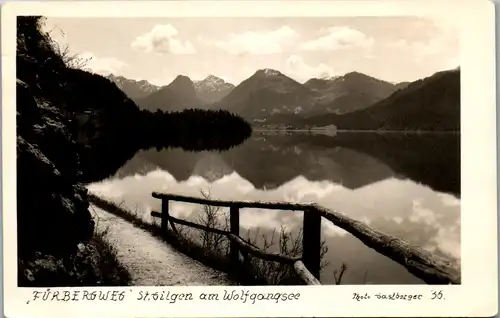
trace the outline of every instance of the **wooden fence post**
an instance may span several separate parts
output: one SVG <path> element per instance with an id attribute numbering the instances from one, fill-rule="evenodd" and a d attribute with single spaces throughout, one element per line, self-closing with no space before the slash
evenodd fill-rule
<path id="1" fill-rule="evenodd" d="M 320 278 L 320 270 L 321 238 L 321 215 L 312 211 L 304 211 L 303 224 L 303 251 L 302 260 L 307 269 L 319 280 Z"/>
<path id="2" fill-rule="evenodd" d="M 169 207 L 169 200 L 165 199 L 162 199 L 161 218 L 161 224 L 162 234 L 165 235 L 167 234 L 168 228 Z"/>
<path id="3" fill-rule="evenodd" d="M 239 208 L 235 206 L 230 206 L 230 230 L 231 234 L 233 234 L 237 236 L 239 236 Z M 230 242 L 230 257 L 231 261 L 235 263 L 239 262 L 239 251 L 238 246 L 235 242 L 231 241 Z"/>

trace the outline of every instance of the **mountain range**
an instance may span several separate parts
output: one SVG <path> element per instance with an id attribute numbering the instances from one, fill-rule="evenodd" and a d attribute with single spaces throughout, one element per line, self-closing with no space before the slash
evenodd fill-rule
<path id="1" fill-rule="evenodd" d="M 117 87 L 127 94 L 128 97 L 135 101 L 136 100 L 147 96 L 152 93 L 157 91 L 160 88 L 157 86 L 152 84 L 145 80 L 141 80 L 137 81 L 136 80 L 128 79 L 122 76 L 116 76 L 110 73 L 106 78 L 115 83 Z"/>
<path id="2" fill-rule="evenodd" d="M 307 128 L 334 125 L 341 129 L 398 130 L 460 130 L 460 68 L 443 71 L 413 82 L 392 83 L 357 72 L 349 72 L 342 76 L 310 79 L 302 84 L 292 79 L 279 71 L 271 69 L 260 69 L 236 86 L 210 74 L 204 80 L 193 81 L 187 76 L 179 75 L 169 85 L 158 87 L 144 81 L 135 81 L 112 75 L 108 77 L 112 81 L 137 103 L 140 108 L 152 111 L 177 111 L 189 108 L 218 109 L 226 109 L 245 118 L 255 126 L 269 125 L 290 126 L 297 128 Z"/>
<path id="3" fill-rule="evenodd" d="M 460 131 L 460 69 L 455 69 L 436 73 L 428 77 L 411 83 L 404 88 L 395 92 L 388 97 L 364 109 L 343 115 L 325 114 L 305 118 L 302 123 L 306 126 L 321 126 L 335 124 L 339 129 L 362 130 L 389 130 L 454 131 Z"/>
<path id="4" fill-rule="evenodd" d="M 318 79 L 310 79 L 303 85 L 317 93 L 317 103 L 320 109 L 315 111 L 320 113 L 326 110 L 331 113 L 342 114 L 366 108 L 375 103 L 387 97 L 399 89 L 405 87 L 405 84 L 401 84 L 395 85 L 391 83 L 368 76 L 358 72 L 351 72 L 342 76 L 330 78 Z"/>
<path id="5" fill-rule="evenodd" d="M 209 105 L 220 100 L 226 96 L 235 86 L 214 75 L 210 75 L 202 80 L 192 81 L 188 77 L 180 75 L 175 78 L 173 82 L 165 86 L 156 86 L 144 80 L 139 81 L 128 79 L 122 76 L 116 76 L 111 74 L 106 77 L 115 84 L 132 99 L 139 103 L 139 107 L 143 103 L 147 104 L 141 108 L 152 109 L 160 109 L 165 110 L 171 107 L 181 109 L 186 105 L 193 104 L 193 106 Z M 169 106 L 161 105 L 163 98 L 170 104 L 179 100 L 182 105 L 173 105 Z M 194 88 L 196 99 L 193 98 L 193 91 L 190 86 Z M 150 94 L 154 97 L 146 99 Z"/>
<path id="6" fill-rule="evenodd" d="M 160 88 L 156 91 L 135 101 L 140 108 L 152 111 L 160 110 L 165 111 L 178 111 L 189 108 L 198 108 L 203 104 L 197 96 L 193 83 L 189 77 L 181 75 L 179 75 L 169 84 Z"/>

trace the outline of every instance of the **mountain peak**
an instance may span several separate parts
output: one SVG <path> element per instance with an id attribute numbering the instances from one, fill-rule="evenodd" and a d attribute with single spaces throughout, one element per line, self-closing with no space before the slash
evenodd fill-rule
<path id="1" fill-rule="evenodd" d="M 131 99 L 135 99 L 144 97 L 151 93 L 156 91 L 160 88 L 150 83 L 146 80 L 137 80 L 129 79 L 119 75 L 118 76 L 111 73 L 105 77 L 113 83 L 115 83 L 117 87 L 127 94 Z"/>
<path id="2" fill-rule="evenodd" d="M 303 85 L 280 72 L 273 69 L 266 68 L 257 70 L 253 75 L 243 81 L 220 102 L 219 107 L 228 109 L 232 112 L 242 116 L 247 119 L 252 120 L 264 120 L 271 116 L 292 115 L 303 113 L 312 107 L 313 92 Z"/>
<path id="3" fill-rule="evenodd" d="M 218 77 L 214 75 L 210 74 L 205 79 L 201 80 L 197 80 L 193 82 L 194 88 L 197 93 L 198 98 L 204 102 L 209 104 L 220 100 L 228 94 L 234 87 L 234 85 L 229 83 Z"/>
<path id="4" fill-rule="evenodd" d="M 218 77 L 211 74 L 210 74 L 202 81 L 208 81 L 213 82 L 224 81 L 224 80 Z"/>
<path id="5" fill-rule="evenodd" d="M 194 84 L 189 77 L 182 75 L 178 75 L 171 83 L 166 86 L 167 87 L 171 89 L 189 90 L 189 91 L 193 90 L 194 92 Z"/>
<path id="6" fill-rule="evenodd" d="M 178 75 L 172 82 L 172 83 L 177 82 L 187 82 L 191 83 L 192 82 L 190 78 L 188 76 L 182 75 Z"/>
<path id="7" fill-rule="evenodd" d="M 255 74 L 259 75 L 270 76 L 277 76 L 282 75 L 282 73 L 278 71 L 273 69 L 266 68 L 264 69 L 259 69 Z"/>
<path id="8" fill-rule="evenodd" d="M 388 85 L 392 86 L 393 84 L 375 77 L 362 73 L 355 71 L 347 73 L 344 76 L 340 77 L 343 80 L 345 80 L 352 83 L 358 83 L 369 82 L 375 85 L 383 85 L 387 86 Z"/>
<path id="9" fill-rule="evenodd" d="M 162 87 L 158 90 L 142 99 L 138 103 L 140 108 L 152 111 L 159 109 L 165 111 L 180 111 L 189 108 L 195 108 L 199 106 L 200 102 L 196 95 L 194 84 L 188 76 L 183 75 L 179 75 L 169 84 Z"/>
<path id="10" fill-rule="evenodd" d="M 222 86 L 227 85 L 231 85 L 232 87 L 232 84 L 227 83 L 225 80 L 214 75 L 211 74 L 202 80 L 200 80 L 194 81 L 195 86 L 197 85 Z"/>
<path id="11" fill-rule="evenodd" d="M 337 79 L 341 77 L 339 76 L 322 76 L 324 77 L 320 77 L 317 79 L 323 80 L 332 81 Z"/>
<path id="12" fill-rule="evenodd" d="M 119 80 L 123 80 L 121 81 L 125 80 L 134 81 L 132 80 L 131 80 L 119 75 L 115 75 L 111 73 L 107 75 L 104 77 L 112 81 Z"/>
<path id="13" fill-rule="evenodd" d="M 367 75 L 356 71 L 351 71 L 353 72 L 349 72 L 344 75 L 344 77 L 366 77 L 364 78 L 371 77 Z"/>

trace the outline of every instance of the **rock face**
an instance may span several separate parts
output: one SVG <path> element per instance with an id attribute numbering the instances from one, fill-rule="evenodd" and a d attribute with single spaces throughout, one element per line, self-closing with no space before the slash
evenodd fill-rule
<path id="1" fill-rule="evenodd" d="M 91 107 L 106 114 L 104 107 L 121 106 L 125 109 L 137 108 L 115 85 L 101 77 L 99 82 L 92 74 L 71 68 L 69 57 L 60 54 L 49 36 L 41 30 L 44 19 L 40 17 L 19 17 L 17 21 L 16 123 L 17 133 L 17 209 L 18 255 L 18 282 L 20 286 L 61 286 L 96 285 L 102 277 L 98 267 L 104 264 L 99 253 L 95 251 L 94 222 L 90 213 L 86 190 L 82 183 L 82 157 L 88 146 L 76 140 L 84 131 L 82 141 L 89 141 L 89 135 L 79 123 L 78 116 Z M 102 91 L 92 91 L 91 83 L 109 92 L 104 98 L 98 96 Z"/>
<path id="2" fill-rule="evenodd" d="M 79 159 L 76 152 L 77 147 L 68 129 L 68 122 L 55 105 L 46 100 L 35 98 L 31 93 L 27 84 L 17 79 L 17 94 L 20 98 L 17 104 L 17 120 L 18 124 L 17 147 L 18 235 L 18 248 L 20 257 L 28 257 L 35 252 L 40 252 L 58 255 L 63 255 L 75 248 L 78 243 L 89 239 L 93 232 L 93 222 L 88 209 L 88 203 L 86 199 L 86 189 L 77 183 Z M 31 119 L 33 122 L 26 122 L 26 118 Z M 22 115 L 29 111 L 29 116 Z"/>
<path id="3" fill-rule="evenodd" d="M 77 182 L 81 174 L 79 167 L 80 162 L 79 155 L 80 146 L 75 143 L 72 127 L 72 119 L 63 102 L 62 94 L 52 94 L 58 89 L 63 90 L 64 80 L 61 76 L 65 70 L 65 62 L 50 49 L 48 39 L 40 31 L 40 19 L 28 17 L 18 19 L 17 74 L 17 184 L 18 201 L 17 205 L 18 253 L 20 259 L 33 259 L 38 253 L 47 254 L 59 257 L 75 251 L 78 243 L 88 241 L 93 233 L 94 223 L 88 210 L 87 193 L 85 188 Z M 40 59 L 45 59 L 46 63 L 39 63 Z"/>

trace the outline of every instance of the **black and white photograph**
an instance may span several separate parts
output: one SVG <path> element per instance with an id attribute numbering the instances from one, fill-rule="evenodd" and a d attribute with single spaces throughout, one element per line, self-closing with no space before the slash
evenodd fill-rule
<path id="1" fill-rule="evenodd" d="M 30 288 L 160 286 L 198 286 L 407 285 L 462 285 L 463 205 L 462 149 L 464 142 L 461 128 L 463 66 L 460 27 L 449 20 L 420 15 L 283 16 L 241 17 L 177 16 L 159 12 L 157 17 L 30 15 L 16 15 L 15 75 L 17 286 Z"/>

